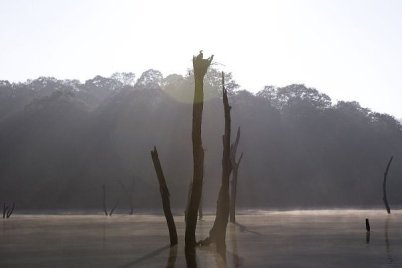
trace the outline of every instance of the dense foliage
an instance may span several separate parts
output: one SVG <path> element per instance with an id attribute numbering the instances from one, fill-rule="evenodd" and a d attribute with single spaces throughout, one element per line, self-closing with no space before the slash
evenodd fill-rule
<path id="1" fill-rule="evenodd" d="M 160 197 L 149 151 L 156 145 L 170 191 L 173 206 L 180 209 L 185 207 L 188 185 L 192 175 L 191 146 L 191 119 L 193 90 L 194 84 L 191 71 L 187 76 L 171 75 L 164 77 L 159 71 L 149 70 L 136 79 L 133 73 L 117 73 L 108 78 L 98 76 L 83 83 L 76 80 L 61 80 L 43 77 L 23 83 L 0 82 L 0 201 L 15 201 L 19 208 L 45 209 L 50 208 L 101 208 L 102 184 L 106 183 L 110 202 L 120 199 L 120 208 L 129 207 L 125 191 L 133 185 L 134 206 L 138 208 L 160 208 Z M 245 154 L 239 171 L 238 202 L 239 207 L 327 207 L 350 206 L 382 206 L 381 192 L 382 178 L 386 163 L 392 154 L 395 158 L 389 174 L 389 203 L 393 206 L 402 204 L 402 131 L 400 123 L 391 116 L 374 112 L 362 107 L 356 102 L 332 102 L 328 96 L 304 85 L 292 85 L 281 88 L 268 86 L 255 95 L 238 87 L 229 73 L 227 77 L 234 130 L 241 125 L 242 133 L 238 152 Z M 220 181 L 223 125 L 223 109 L 220 97 L 220 74 L 212 68 L 206 78 L 203 136 L 205 151 L 205 168 L 204 205 L 214 208 Z"/>

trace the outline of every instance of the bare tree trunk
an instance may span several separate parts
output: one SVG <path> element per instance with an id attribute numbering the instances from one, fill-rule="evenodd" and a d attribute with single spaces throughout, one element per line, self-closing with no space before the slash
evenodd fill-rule
<path id="1" fill-rule="evenodd" d="M 236 139 L 235 141 L 231 146 L 231 152 L 230 150 L 231 157 L 230 157 L 233 170 L 231 185 L 230 212 L 230 221 L 231 223 L 235 223 L 235 209 L 237 190 L 237 184 L 238 172 L 239 166 L 243 156 L 243 152 L 241 155 L 238 161 L 236 163 L 236 155 L 240 137 L 240 126 L 237 131 Z"/>
<path id="2" fill-rule="evenodd" d="M 105 184 L 102 185 L 103 193 L 103 207 L 105 215 L 108 216 L 108 214 L 106 204 L 106 188 Z"/>
<path id="3" fill-rule="evenodd" d="M 392 155 L 388 163 L 384 174 L 383 187 L 383 200 L 388 214 L 392 213 L 391 212 L 390 207 L 388 203 L 386 191 L 386 181 L 388 173 L 391 163 L 393 159 L 393 157 Z"/>
<path id="4" fill-rule="evenodd" d="M 224 105 L 225 128 L 225 132 L 222 138 L 223 144 L 222 169 L 222 182 L 221 187 L 219 193 L 217 204 L 217 209 L 215 221 L 213 226 L 210 232 L 210 240 L 215 241 L 217 246 L 217 251 L 223 252 L 226 246 L 225 242 L 226 234 L 226 229 L 228 221 L 229 213 L 229 184 L 232 167 L 230 159 L 231 123 L 230 110 L 231 108 L 228 101 L 227 92 L 224 85 L 224 74 L 222 71 L 223 106 Z"/>
<path id="5" fill-rule="evenodd" d="M 158 154 L 156 147 L 155 146 L 152 152 L 151 150 L 151 155 L 157 176 L 160 188 L 160 192 L 162 200 L 163 208 L 169 231 L 170 239 L 170 246 L 172 246 L 176 245 L 178 241 L 177 236 L 176 228 L 173 216 L 171 212 L 170 205 L 170 195 L 165 179 L 159 159 Z"/>
<path id="6" fill-rule="evenodd" d="M 193 57 L 193 63 L 195 84 L 195 88 L 193 104 L 192 134 L 193 154 L 193 179 L 191 185 L 189 196 L 189 200 L 187 203 L 186 216 L 185 247 L 194 247 L 196 244 L 195 232 L 197 223 L 197 217 L 202 193 L 204 161 L 204 152 L 202 144 L 201 131 L 204 96 L 203 89 L 203 80 L 208 68 L 213 60 L 213 55 L 207 59 L 203 59 L 202 50 L 197 57 Z"/>

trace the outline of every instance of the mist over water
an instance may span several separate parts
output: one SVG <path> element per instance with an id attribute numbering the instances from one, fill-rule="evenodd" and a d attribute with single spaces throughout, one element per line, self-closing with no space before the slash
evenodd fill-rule
<path id="1" fill-rule="evenodd" d="M 198 267 L 399 267 L 402 263 L 402 211 L 394 210 L 390 216 L 383 210 L 344 210 L 273 211 L 240 211 L 237 224 L 229 224 L 227 231 L 226 265 L 221 256 L 212 248 L 196 248 L 196 258 Z M 184 217 L 175 216 L 179 237 L 179 247 L 169 250 L 167 227 L 163 216 L 143 214 L 132 216 L 117 214 L 111 217 L 105 217 L 101 215 L 17 215 L 1 223 L 0 242 L 0 267 L 186 267 L 183 245 Z M 206 237 L 213 222 L 214 216 L 206 216 L 203 221 L 199 221 L 196 236 L 200 239 Z M 367 243 L 364 219 L 369 218 L 371 226 L 370 239 Z"/>
<path id="2" fill-rule="evenodd" d="M 292 267 L 363 267 L 402 267 L 402 109 L 400 105 L 402 57 L 402 1 L 361 0 L 347 1 L 286 0 L 246 1 L 118 0 L 25 1 L 0 1 L 0 185 L 0 268 L 163 267 L 171 268 Z"/>

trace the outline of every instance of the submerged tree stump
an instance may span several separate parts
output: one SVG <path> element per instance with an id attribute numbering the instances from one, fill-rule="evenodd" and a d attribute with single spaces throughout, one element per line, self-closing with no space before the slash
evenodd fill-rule
<path id="1" fill-rule="evenodd" d="M 170 241 L 170 246 L 175 246 L 178 242 L 176 228 L 173 216 L 171 212 L 170 203 L 170 195 L 165 179 L 159 159 L 158 154 L 156 147 L 155 146 L 152 152 L 151 150 L 151 155 L 158 180 L 160 188 L 160 192 L 162 200 L 163 209 L 167 223 L 169 231 Z"/>
<path id="2" fill-rule="evenodd" d="M 196 240 L 195 233 L 197 222 L 197 216 L 199 209 L 202 192 L 204 163 L 204 152 L 202 144 L 201 132 L 203 105 L 204 101 L 203 82 L 204 77 L 213 59 L 213 55 L 207 59 L 203 59 L 202 51 L 200 51 L 199 55 L 193 58 L 193 62 L 195 86 L 193 105 L 192 132 L 193 158 L 193 177 L 189 191 L 185 221 L 186 221 L 185 240 L 185 247 L 192 247 L 196 246 Z"/>

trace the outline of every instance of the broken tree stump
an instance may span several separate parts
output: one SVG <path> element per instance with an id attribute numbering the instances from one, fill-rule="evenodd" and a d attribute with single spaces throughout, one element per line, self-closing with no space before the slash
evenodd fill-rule
<path id="1" fill-rule="evenodd" d="M 193 105 L 192 132 L 193 158 L 193 177 L 189 191 L 189 199 L 187 204 L 185 220 L 186 224 L 185 237 L 185 247 L 196 247 L 196 240 L 195 233 L 197 222 L 197 216 L 199 209 L 202 192 L 203 183 L 204 157 L 204 150 L 202 144 L 201 130 L 202 122 L 202 116 L 204 100 L 203 81 L 209 67 L 213 59 L 213 55 L 207 59 L 203 59 L 203 54 L 201 50 L 198 56 L 193 56 L 193 63 L 195 86 Z"/>

